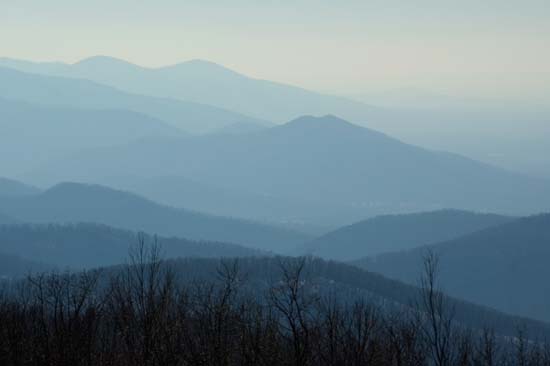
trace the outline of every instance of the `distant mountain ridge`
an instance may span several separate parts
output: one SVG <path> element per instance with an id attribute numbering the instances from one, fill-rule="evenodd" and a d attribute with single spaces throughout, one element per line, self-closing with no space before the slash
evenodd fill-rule
<path id="1" fill-rule="evenodd" d="M 522 215 L 550 209 L 550 184 L 546 181 L 516 174 L 454 154 L 429 150 L 406 144 L 381 133 L 354 125 L 336 117 L 328 115 L 323 117 L 305 116 L 282 125 L 243 135 L 213 135 L 180 140 L 151 140 L 110 149 L 87 151 L 67 159 L 58 161 L 29 176 L 29 181 L 47 177 L 49 182 L 72 180 L 87 182 L 99 182 L 109 185 L 112 177 L 130 177 L 131 181 L 170 176 L 191 177 L 197 181 L 231 191 L 247 192 L 254 195 L 320 203 L 329 206 L 343 207 L 342 212 L 354 212 L 352 220 L 391 212 L 396 213 L 427 211 L 449 207 L 467 210 Z M 330 216 L 330 212 L 317 212 L 306 213 L 309 217 L 323 215 Z M 118 187 L 124 187 L 124 182 L 119 181 Z"/>
<path id="2" fill-rule="evenodd" d="M 512 217 L 455 210 L 442 210 L 429 212 L 398 215 L 389 215 L 379 216 L 349 225 L 328 233 L 307 243 L 303 249 L 305 253 L 329 259 L 347 261 L 375 255 L 387 252 L 410 249 L 420 246 L 453 239 L 472 232 L 512 221 Z"/>
<path id="3" fill-rule="evenodd" d="M 204 241 L 200 242 L 181 238 L 156 237 L 146 234 L 140 234 L 103 225 L 87 223 L 67 224 L 23 224 L 4 226 L 0 226 L 0 253 L 10 254 L 29 261 L 40 262 L 52 267 L 62 268 L 70 268 L 74 270 L 120 264 L 127 261 L 131 248 L 136 248 L 140 239 L 148 246 L 158 243 L 162 255 L 166 258 L 189 257 L 238 257 L 266 255 L 269 253 L 259 251 L 233 244 Z"/>
<path id="4" fill-rule="evenodd" d="M 404 95 L 398 96 L 399 102 L 390 107 L 377 105 L 377 99 L 360 98 L 363 102 L 348 98 L 324 94 L 285 84 L 249 77 L 212 62 L 203 60 L 193 60 L 163 67 L 147 68 L 108 56 L 94 56 L 73 64 L 54 62 L 34 62 L 4 58 L 0 58 L 0 65 L 26 72 L 91 80 L 123 90 L 166 98 L 172 98 L 217 106 L 259 119 L 280 123 L 308 114 L 316 115 L 335 114 L 355 123 L 379 130 L 410 143 L 434 149 L 454 152 L 482 161 L 547 178 L 550 162 L 546 155 L 546 147 L 549 143 L 550 129 L 548 120 L 550 108 L 506 102 L 498 105 L 491 103 L 459 103 L 453 106 L 440 98 L 435 101 L 437 108 L 422 108 L 422 101 L 410 103 Z M 158 118 L 169 120 L 172 116 L 167 112 Z M 225 127 L 218 125 L 208 130 Z"/>
<path id="5" fill-rule="evenodd" d="M 4 67 L 0 67 L 0 97 L 5 99 L 18 100 L 45 106 L 96 109 L 119 109 L 128 110 L 148 115 L 161 120 L 185 131 L 196 133 L 206 133 L 236 123 L 265 124 L 263 121 L 218 107 L 168 98 L 160 98 L 130 93 L 85 79 L 27 73 Z"/>
<path id="6" fill-rule="evenodd" d="M 130 111 L 114 109 L 100 110 L 69 107 L 48 107 L 0 98 L 0 108 L 2 115 L 0 122 L 0 164 L 3 168 L 3 174 L 15 175 L 25 173 L 43 164 L 87 148 L 104 148 L 134 142 L 144 138 L 182 138 L 187 135 L 179 129 L 155 118 L 142 114 Z M 0 180 L 0 196 L 2 193 L 2 184 Z"/>
<path id="7" fill-rule="evenodd" d="M 355 264 L 372 271 L 409 283 L 416 283 L 421 268 L 422 258 L 429 250 L 439 257 L 440 265 L 439 279 L 444 290 L 451 295 L 501 310 L 506 312 L 543 320 L 550 321 L 550 267 L 548 263 L 550 256 L 550 214 L 542 214 L 519 219 L 469 234 L 447 241 L 400 252 L 386 253 L 356 261 Z"/>
<path id="8" fill-rule="evenodd" d="M 55 63 L 39 63 L 10 59 L 0 59 L 0 66 L 10 67 L 23 71 L 58 76 L 87 79 L 131 92 L 166 98 L 175 98 L 202 104 L 215 105 L 263 120 L 268 120 L 281 123 L 305 114 L 321 114 L 334 113 L 342 115 L 353 120 L 359 120 L 378 113 L 380 109 L 344 98 L 320 94 L 297 87 L 270 81 L 250 78 L 213 62 L 202 60 L 193 60 L 158 68 L 149 68 L 135 65 L 126 61 L 106 56 L 93 56 L 73 64 Z"/>
<path id="9" fill-rule="evenodd" d="M 193 240 L 237 243 L 248 247 L 284 253 L 310 238 L 306 235 L 298 232 L 243 220 L 207 215 L 196 212 L 164 206 L 127 192 L 115 190 L 103 186 L 72 183 L 63 183 L 55 186 L 38 195 L 26 197 L 0 199 L 0 206 L 4 213 L 24 222 L 35 223 L 69 223 L 86 222 L 97 223 L 134 231 L 141 231 L 164 236 L 176 236 Z"/>

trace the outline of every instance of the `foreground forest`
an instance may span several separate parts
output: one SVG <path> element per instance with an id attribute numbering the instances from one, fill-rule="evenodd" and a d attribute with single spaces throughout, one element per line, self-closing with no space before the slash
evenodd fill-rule
<path id="1" fill-rule="evenodd" d="M 5 365 L 456 365 L 548 365 L 550 361 L 550 346 L 519 322 L 514 336 L 507 336 L 482 325 L 466 326 L 455 318 L 456 303 L 439 291 L 437 278 L 438 262 L 435 256 L 425 257 L 421 288 L 411 297 L 409 306 L 381 302 L 374 296 L 344 298 L 309 281 L 316 263 L 306 259 L 278 258 L 278 272 L 270 272 L 271 282 L 264 290 L 248 286 L 247 271 L 251 270 L 250 261 L 242 269 L 238 260 L 217 261 L 217 271 L 199 274 L 200 281 L 188 278 L 193 266 L 178 269 L 177 262 L 162 261 L 158 247 L 141 243 L 131 252 L 129 265 L 78 273 L 54 273 L 34 275 L 25 280 L 4 283 L 0 299 L 0 364 Z M 550 335 L 550 329 L 542 327 L 543 334 Z"/>

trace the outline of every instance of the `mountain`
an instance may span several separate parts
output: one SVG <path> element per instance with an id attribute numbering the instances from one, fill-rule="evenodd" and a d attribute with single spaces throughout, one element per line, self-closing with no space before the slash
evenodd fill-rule
<path id="1" fill-rule="evenodd" d="M 550 256 L 550 214 L 543 214 L 519 219 L 444 242 L 406 251 L 383 254 L 355 262 L 358 266 L 410 283 L 417 283 L 423 257 L 429 249 L 439 257 L 440 265 L 440 280 L 445 291 L 452 295 L 510 313 L 550 321 L 550 267 L 548 263 Z"/>
<path id="2" fill-rule="evenodd" d="M 137 235 L 133 232 L 109 227 L 104 225 L 83 223 L 76 224 L 25 224 L 5 226 L 0 226 L 0 253 L 15 255 L 26 260 L 37 261 L 60 268 L 80 269 L 119 264 L 127 261 L 129 251 L 138 244 L 138 240 L 142 240 L 148 245 L 157 241 L 161 248 L 162 252 L 166 258 L 185 257 L 242 257 L 262 254 L 262 252 L 233 244 L 214 242 L 201 242 L 172 237 L 160 237 L 154 238 L 146 234 Z"/>
<path id="3" fill-rule="evenodd" d="M 379 132 L 354 125 L 333 116 L 316 117 L 304 116 L 283 125 L 244 135 L 212 135 L 179 140 L 149 140 L 108 149 L 87 151 L 45 166 L 26 177 L 27 182 L 44 179 L 49 183 L 70 180 L 111 184 L 115 177 L 120 182 L 172 176 L 191 177 L 196 181 L 228 190 L 289 200 L 305 201 L 340 207 L 342 212 L 361 213 L 352 221 L 380 214 L 424 211 L 451 207 L 468 210 L 514 214 L 526 214 L 550 208 L 550 184 L 546 181 L 519 175 L 454 154 L 428 150 L 403 143 Z M 320 216 L 331 218 L 331 211 L 317 211 L 300 218 L 307 222 Z"/>
<path id="4" fill-rule="evenodd" d="M 96 110 L 66 107 L 46 107 L 18 101 L 5 100 L 0 98 L 0 108 L 2 115 L 0 122 L 0 163 L 3 167 L 3 172 L 12 175 L 20 174 L 47 162 L 73 153 L 82 149 L 108 147 L 120 144 L 124 144 L 146 138 L 160 137 L 173 138 L 186 136 L 182 131 L 157 119 L 139 113 L 122 110 Z M 4 185 L 0 180 L 0 194 Z"/>
<path id="5" fill-rule="evenodd" d="M 380 91 L 361 98 L 348 98 L 318 93 L 289 85 L 249 77 L 209 61 L 193 60 L 166 67 L 154 68 L 143 67 L 110 57 L 95 56 L 73 64 L 58 63 L 40 63 L 4 58 L 0 60 L 0 65 L 32 73 L 87 79 L 131 92 L 218 106 L 261 119 L 281 123 L 306 114 L 316 115 L 335 114 L 349 120 L 383 132 L 408 142 L 433 149 L 455 152 L 478 160 L 543 177 L 549 177 L 550 158 L 546 148 L 550 143 L 550 111 L 549 107 L 519 102 L 483 100 L 465 101 L 459 97 L 439 96 L 424 91 L 418 96 L 418 90 L 406 91 L 390 92 L 393 102 L 388 104 L 388 95 L 380 99 Z"/>
<path id="6" fill-rule="evenodd" d="M 45 106 L 79 108 L 91 109 L 128 110 L 148 115 L 166 122 L 185 131 L 197 133 L 203 133 L 236 123 L 253 123 L 263 124 L 264 122 L 243 115 L 238 113 L 207 105 L 166 98 L 158 98 L 124 92 L 117 89 L 87 80 L 25 73 L 8 68 L 0 67 L 0 97 L 5 99 L 18 100 Z"/>
<path id="7" fill-rule="evenodd" d="M 185 258 L 168 261 L 170 268 L 174 270 L 178 283 L 191 284 L 219 281 L 219 270 L 222 263 L 231 267 L 234 263 L 242 282 L 238 283 L 241 293 L 249 293 L 259 297 L 269 293 L 269 288 L 284 280 L 284 268 L 291 271 L 303 263 L 300 285 L 300 291 L 312 291 L 314 295 L 331 299 L 340 305 L 351 304 L 355 301 L 364 301 L 377 307 L 377 311 L 388 313 L 395 311 L 404 316 L 419 297 L 418 288 L 344 263 L 323 260 L 318 258 L 308 258 L 303 262 L 303 258 L 273 257 L 248 257 L 233 259 L 227 258 L 222 261 L 212 258 Z M 548 324 L 499 312 L 487 307 L 477 305 L 455 298 L 448 298 L 448 305 L 454 308 L 454 318 L 458 323 L 479 329 L 487 327 L 502 335 L 515 335 L 519 326 L 539 334 L 550 335 L 550 328 Z M 120 270 L 120 267 L 113 267 L 114 271 Z"/>
<path id="8" fill-rule="evenodd" d="M 196 212 L 161 205 L 127 192 L 115 190 L 106 187 L 73 183 L 63 183 L 53 187 L 38 195 L 18 198 L 5 198 L 0 200 L 0 205 L 4 213 L 25 222 L 36 223 L 65 223 L 88 222 L 97 223 L 134 231 L 141 231 L 164 236 L 176 236 L 194 240 L 238 243 L 249 247 L 283 253 L 294 248 L 308 239 L 307 235 L 292 231 L 247 221 L 207 215 Z"/>
<path id="9" fill-rule="evenodd" d="M 368 256 L 372 256 L 386 252 L 410 249 L 424 245 L 453 239 L 472 232 L 511 221 L 510 217 L 491 214 L 484 214 L 455 210 L 442 210 L 438 211 L 400 215 L 385 215 L 362 221 L 337 229 L 311 241 L 304 246 L 305 253 L 324 258 L 346 261 Z"/>
<path id="10" fill-rule="evenodd" d="M 124 177 L 115 178 L 111 176 L 106 178 L 103 183 L 112 187 L 138 193 L 149 199 L 162 204 L 185 208 L 210 214 L 248 219 L 294 228 L 300 231 L 309 232 L 316 236 L 323 234 L 339 226 L 363 217 L 363 210 L 339 204 L 327 204 L 294 197 L 276 196 L 254 192 L 246 191 L 237 187 L 228 188 L 223 186 L 223 182 L 207 183 L 181 176 L 135 177 L 128 179 Z"/>
<path id="11" fill-rule="evenodd" d="M 87 79 L 134 93 L 149 95 L 165 98 L 174 98 L 197 103 L 217 106 L 252 116 L 258 119 L 275 121 L 281 123 L 305 114 L 321 114 L 334 113 L 343 115 L 355 120 L 371 116 L 378 109 L 361 103 L 338 97 L 320 94 L 300 88 L 270 81 L 251 78 L 212 62 L 201 60 L 193 60 L 165 67 L 155 68 L 146 68 L 121 60 L 105 56 L 94 56 L 74 64 L 52 63 L 36 63 L 10 59 L 0 59 L 0 66 L 9 67 L 23 71 L 49 75 Z"/>
<path id="12" fill-rule="evenodd" d="M 38 188 L 19 182 L 15 180 L 0 177 L 0 196 L 23 196 L 27 195 L 36 194 L 40 192 Z M 3 133 L 0 139 L 3 139 L 5 133 L 10 133 L 2 128 Z M 4 148 L 3 147 L 3 141 L 0 145 L 0 149 Z M 0 125 L 2 125 L 2 121 L 0 121 Z M 1 103 L 0 104 L 0 108 L 2 108 Z"/>

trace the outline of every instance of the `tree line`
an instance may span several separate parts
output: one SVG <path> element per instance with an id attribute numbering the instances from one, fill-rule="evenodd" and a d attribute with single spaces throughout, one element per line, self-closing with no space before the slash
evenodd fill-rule
<path id="1" fill-rule="evenodd" d="M 221 261 L 214 281 L 182 283 L 161 257 L 159 248 L 141 242 L 130 254 L 129 264 L 109 273 L 98 270 L 75 273 L 44 273 L 30 276 L 24 281 L 6 286 L 0 296 L 0 365 L 53 365 L 57 366 L 98 365 L 252 365 L 438 365 L 550 365 L 550 347 L 544 342 L 528 338 L 520 328 L 515 337 L 502 337 L 490 329 L 472 329 L 455 322 L 453 307 L 437 286 L 437 258 L 431 254 L 425 258 L 420 296 L 411 301 L 411 306 L 394 307 L 391 312 L 363 297 L 349 303 L 321 294 L 307 283 L 307 260 L 280 261 L 281 274 L 264 293 L 252 294 L 242 290 L 247 278 L 239 269 L 238 260 Z"/>

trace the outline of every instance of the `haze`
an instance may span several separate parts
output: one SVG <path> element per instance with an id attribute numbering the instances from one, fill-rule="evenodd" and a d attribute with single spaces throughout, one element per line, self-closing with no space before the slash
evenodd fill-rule
<path id="1" fill-rule="evenodd" d="M 325 1 L 280 1 L 258 2 L 245 0 L 229 1 L 80 1 L 58 0 L 48 1 L 31 0 L 27 1 L 2 1 L 0 5 L 0 55 L 39 61 L 55 61 L 75 62 L 89 56 L 101 54 L 113 56 L 146 66 L 162 66 L 196 58 L 209 60 L 254 77 L 282 82 L 330 93 L 371 100 L 375 95 L 384 102 L 393 103 L 391 98 L 379 97 L 398 90 L 401 99 L 413 91 L 418 104 L 418 95 L 441 94 L 459 97 L 517 100 L 532 103 L 548 103 L 550 79 L 550 8 L 545 0 L 475 1 L 365 1 L 345 0 L 337 3 Z"/>
<path id="2" fill-rule="evenodd" d="M 407 366 L 550 365 L 550 8 L 547 1 L 511 0 L 257 1 L 73 1 L 0 1 L 0 365 L 138 366 L 142 365 L 277 366 L 403 365 Z"/>

